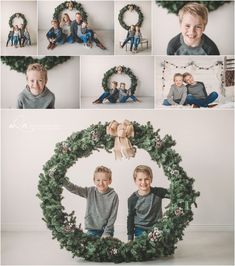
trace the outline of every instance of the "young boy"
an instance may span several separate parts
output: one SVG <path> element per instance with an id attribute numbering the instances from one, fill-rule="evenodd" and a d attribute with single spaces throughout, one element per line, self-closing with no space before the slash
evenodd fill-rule
<path id="1" fill-rule="evenodd" d="M 168 192 L 166 189 L 159 187 L 151 187 L 153 176 L 151 168 L 144 165 L 140 165 L 135 168 L 133 175 L 134 180 L 139 190 L 135 192 L 128 198 L 128 207 L 127 228 L 128 240 L 132 240 L 136 237 L 141 236 L 145 232 L 147 232 L 153 228 L 156 223 L 158 219 L 162 218 L 162 198 L 168 198 Z"/>
<path id="2" fill-rule="evenodd" d="M 133 94 L 131 95 L 130 91 L 126 89 L 126 84 L 122 82 L 121 84 L 120 82 L 119 95 L 119 101 L 120 103 L 124 103 L 129 99 L 127 98 L 131 98 L 134 102 L 140 102 L 140 100 L 134 95 Z"/>
<path id="3" fill-rule="evenodd" d="M 185 85 L 183 85 L 183 75 L 179 73 L 175 73 L 173 78 L 174 84 L 172 84 L 170 90 L 168 94 L 167 99 L 164 99 L 163 104 L 163 105 L 167 106 L 176 105 L 184 105 L 186 102 L 187 93 L 187 89 Z"/>
<path id="4" fill-rule="evenodd" d="M 87 234 L 94 236 L 101 237 L 112 237 L 114 233 L 114 225 L 117 215 L 119 201 L 118 196 L 114 190 L 114 189 L 109 187 L 112 181 L 112 173 L 110 169 L 103 166 L 98 166 L 95 170 L 93 179 L 95 186 L 83 188 L 75 185 L 66 180 L 64 183 L 64 187 L 71 192 L 87 199 L 86 213 L 85 218 L 85 229 L 87 230 Z"/>
<path id="5" fill-rule="evenodd" d="M 55 101 L 55 97 L 53 93 L 46 87 L 47 80 L 47 71 L 43 65 L 36 63 L 29 65 L 26 72 L 26 77 L 27 83 L 26 87 L 19 95 L 17 101 L 17 108 L 20 109 L 50 109 L 54 108 Z"/>
<path id="6" fill-rule="evenodd" d="M 218 97 L 218 93 L 214 91 L 208 95 L 205 87 L 204 83 L 197 81 L 195 81 L 193 77 L 193 75 L 187 72 L 183 74 L 183 80 L 187 85 L 186 84 L 187 90 L 187 94 L 186 103 L 192 105 L 194 106 L 192 107 L 214 107 L 218 104 L 208 105 L 215 101 Z"/>
<path id="7" fill-rule="evenodd" d="M 64 43 L 64 37 L 62 31 L 62 30 L 59 26 L 59 22 L 57 20 L 53 19 L 51 22 L 52 27 L 50 29 L 47 33 L 46 35 L 49 42 L 47 49 L 53 49 L 55 48 L 57 43 L 62 44 Z"/>
<path id="8" fill-rule="evenodd" d="M 208 20 L 208 11 L 206 7 L 202 4 L 191 2 L 182 7 L 178 13 L 180 25 L 181 33 L 174 37 L 168 44 L 167 51 L 167 55 L 220 55 L 219 51 L 215 43 L 207 36 L 203 33 L 207 24 Z"/>
<path id="9" fill-rule="evenodd" d="M 119 92 L 118 87 L 117 89 L 118 83 L 116 81 L 112 81 L 111 84 L 111 90 L 110 88 L 109 92 L 105 92 L 97 99 L 92 103 L 96 104 L 103 103 L 103 100 L 106 99 L 111 103 L 116 103 L 119 97 Z"/>

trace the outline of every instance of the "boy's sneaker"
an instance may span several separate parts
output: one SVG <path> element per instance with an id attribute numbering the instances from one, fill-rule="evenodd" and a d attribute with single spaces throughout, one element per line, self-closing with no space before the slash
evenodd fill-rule
<path id="1" fill-rule="evenodd" d="M 219 105 L 217 104 L 211 104 L 207 106 L 209 107 L 207 108 L 213 108 Z"/>
<path id="2" fill-rule="evenodd" d="M 102 50 L 106 50 L 107 49 L 103 44 L 99 42 L 100 43 L 96 43 L 97 47 L 101 48 Z"/>
<path id="3" fill-rule="evenodd" d="M 109 100 L 107 98 L 103 100 L 103 103 L 109 103 Z"/>
<path id="4" fill-rule="evenodd" d="M 54 43 L 52 43 L 50 49 L 54 49 L 56 46 L 56 44 Z"/>
<path id="5" fill-rule="evenodd" d="M 52 43 L 50 42 L 47 48 L 47 49 L 51 49 L 51 47 Z"/>

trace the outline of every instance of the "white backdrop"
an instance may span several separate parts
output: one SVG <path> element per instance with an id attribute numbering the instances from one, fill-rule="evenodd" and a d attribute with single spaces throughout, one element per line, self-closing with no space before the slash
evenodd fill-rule
<path id="1" fill-rule="evenodd" d="M 81 58 L 81 66 L 82 64 L 81 73 L 81 95 L 84 97 L 96 97 L 103 93 L 102 82 L 103 77 L 105 72 L 106 72 L 111 68 L 116 66 L 123 65 L 130 68 L 132 72 L 137 76 L 138 82 L 136 90 L 136 96 L 154 96 L 154 90 L 153 86 L 154 80 L 154 58 L 147 56 L 130 57 L 120 56 L 107 56 L 103 57 L 99 56 L 93 56 L 91 57 L 87 56 Z M 122 74 L 121 75 L 117 74 L 112 76 L 110 80 L 115 80 L 119 83 L 120 82 L 125 82 L 128 89 L 130 84 L 130 79 L 128 75 Z"/>
<path id="2" fill-rule="evenodd" d="M 234 143 L 233 138 L 233 111 L 169 111 L 156 111 L 138 110 L 126 111 L 70 110 L 57 110 L 50 112 L 46 110 L 2 110 L 2 177 L 1 181 L 2 189 L 2 230 L 47 230 L 45 224 L 41 221 L 42 213 L 40 206 L 40 200 L 35 196 L 37 192 L 38 176 L 47 160 L 51 158 L 56 143 L 64 140 L 74 132 L 85 129 L 92 124 L 109 121 L 114 119 L 120 122 L 126 119 L 144 124 L 150 120 L 155 129 L 161 128 L 160 135 L 171 134 L 178 144 L 174 147 L 182 157 L 181 165 L 190 177 L 195 177 L 195 189 L 200 191 L 202 195 L 198 199 L 198 209 L 194 209 L 195 218 L 188 230 L 233 230 L 233 195 L 234 191 L 233 180 Z M 150 158 L 146 152 L 138 150 L 135 159 L 114 161 L 114 154 L 109 154 L 103 151 L 95 152 L 92 156 L 80 159 L 75 166 L 69 169 L 67 174 L 74 183 L 84 186 L 91 186 L 93 171 L 97 165 L 105 165 L 111 168 L 113 172 L 113 181 L 112 185 L 120 196 L 120 204 L 116 226 L 116 232 L 126 230 L 127 198 L 136 188 L 132 178 L 133 169 L 139 164 L 147 164 L 153 168 L 154 176 L 153 186 L 169 186 L 162 171 Z M 65 199 L 63 203 L 67 211 L 75 210 L 78 218 L 77 223 L 83 223 L 84 219 L 85 199 L 79 197 L 64 190 Z"/>
<path id="3" fill-rule="evenodd" d="M 208 23 L 204 33 L 213 40 L 216 44 L 221 54 L 227 55 L 234 54 L 234 4 L 232 0 L 231 3 L 227 3 L 223 6 L 214 11 L 209 13 Z M 179 22 L 178 17 L 174 14 L 169 14 L 167 9 L 158 6 L 153 1 L 153 30 L 154 50 L 154 54 L 159 55 L 165 55 L 167 47 L 169 41 L 180 32 Z"/>
<path id="4" fill-rule="evenodd" d="M 162 69 L 163 69 L 161 65 L 165 60 L 177 66 L 184 66 L 192 62 L 199 66 L 204 67 L 209 67 L 215 64 L 218 60 L 223 62 L 224 58 L 223 56 L 211 57 L 202 57 L 204 56 L 198 57 L 187 56 L 169 57 L 163 56 L 161 57 L 155 57 L 156 61 L 156 100 L 166 98 L 168 93 L 170 89 L 171 84 L 173 84 L 173 77 L 175 73 L 179 73 L 184 74 L 182 73 L 188 72 L 192 74 L 195 80 L 200 81 L 204 83 L 208 94 L 215 90 L 221 96 L 221 75 L 220 77 L 221 71 L 221 66 L 215 67 L 209 70 L 202 70 L 196 69 L 192 66 L 187 67 L 186 69 L 176 68 L 172 66 L 167 65 L 165 72 L 165 86 L 166 86 L 164 90 L 162 90 Z"/>
<path id="5" fill-rule="evenodd" d="M 8 38 L 7 37 L 10 30 L 9 21 L 10 17 L 14 14 L 16 13 L 20 13 L 24 14 L 25 17 L 28 23 L 27 22 L 27 27 L 29 31 L 32 43 L 32 44 L 36 44 L 37 40 L 37 2 L 35 1 L 1 1 L 1 40 L 4 46 L 6 43 Z"/>
<path id="6" fill-rule="evenodd" d="M 79 63 L 80 57 L 72 57 L 67 61 L 58 65 L 48 71 L 48 81 L 46 86 L 54 93 L 56 98 L 55 103 L 55 108 L 79 108 L 79 81 L 80 83 L 79 74 L 80 69 Z M 10 67 L 2 63 L 1 64 L 1 74 L 3 78 L 1 80 L 1 100 L 2 108 L 16 108 L 17 97 L 21 91 L 25 88 L 26 84 L 26 78 L 25 74 L 17 72 L 14 70 L 10 70 Z"/>
<path id="7" fill-rule="evenodd" d="M 121 9 L 127 5 L 130 4 L 135 4 L 140 7 L 141 12 L 142 12 L 144 17 L 142 26 L 141 27 L 141 32 L 144 38 L 148 38 L 149 44 L 151 44 L 151 1 L 116 1 L 115 4 L 115 10 L 114 14 L 115 24 L 115 41 L 116 43 L 120 41 L 125 39 L 127 34 L 127 30 L 123 29 L 118 20 L 118 16 Z M 128 25 L 136 24 L 138 20 L 138 16 L 137 12 L 129 12 L 127 11 L 124 16 L 124 22 Z"/>
<path id="8" fill-rule="evenodd" d="M 99 1 L 98 5 L 93 1 L 78 1 L 81 3 L 84 10 L 87 13 L 89 26 L 93 29 L 100 30 L 114 30 L 113 15 L 113 1 Z M 39 30 L 48 30 L 51 26 L 51 22 L 56 7 L 62 3 L 62 1 L 38 1 L 38 8 L 39 26 Z M 75 13 L 78 11 L 74 9 L 70 17 L 71 21 L 75 19 Z M 68 12 L 68 10 L 64 10 L 64 13 Z"/>

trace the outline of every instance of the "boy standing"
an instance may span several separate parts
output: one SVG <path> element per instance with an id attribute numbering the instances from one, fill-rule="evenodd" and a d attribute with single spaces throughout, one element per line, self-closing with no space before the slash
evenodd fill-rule
<path id="1" fill-rule="evenodd" d="M 215 43 L 207 36 L 203 33 L 207 24 L 208 20 L 208 11 L 206 7 L 202 4 L 191 2 L 182 7 L 178 13 L 181 31 L 181 33 L 174 37 L 168 44 L 167 51 L 167 55 L 220 55 L 219 51 Z"/>
<path id="2" fill-rule="evenodd" d="M 163 101 L 163 105 L 167 106 L 176 105 L 184 105 L 186 101 L 187 93 L 187 89 L 185 85 L 183 85 L 183 75 L 179 73 L 175 73 L 173 78 L 174 84 L 172 84 L 169 92 L 167 97 L 168 98 Z"/>
<path id="3" fill-rule="evenodd" d="M 85 218 L 85 229 L 87 230 L 87 234 L 94 236 L 101 237 L 112 237 L 114 233 L 114 225 L 117 215 L 119 201 L 118 196 L 114 190 L 114 189 L 109 187 L 112 181 L 112 174 L 111 170 L 103 166 L 98 166 L 95 170 L 93 179 L 95 186 L 83 188 L 75 185 L 66 180 L 64 183 L 64 187 L 71 192 L 87 199 L 86 213 Z"/>
<path id="4" fill-rule="evenodd" d="M 138 190 L 131 195 L 128 199 L 128 207 L 127 228 L 128 240 L 132 240 L 136 237 L 140 236 L 144 233 L 152 229 L 156 223 L 158 219 L 162 218 L 162 198 L 168 198 L 167 192 L 168 193 L 167 189 L 159 187 L 151 187 L 153 176 L 151 168 L 144 165 L 140 165 L 135 168 L 133 175 L 134 181 L 138 188 Z"/>
<path id="5" fill-rule="evenodd" d="M 26 77 L 27 83 L 26 87 L 19 95 L 17 101 L 17 108 L 20 109 L 52 109 L 54 108 L 55 100 L 55 96 L 46 86 L 47 80 L 47 71 L 43 65 L 36 63 L 34 64 L 30 64 L 27 69 L 26 73 Z"/>

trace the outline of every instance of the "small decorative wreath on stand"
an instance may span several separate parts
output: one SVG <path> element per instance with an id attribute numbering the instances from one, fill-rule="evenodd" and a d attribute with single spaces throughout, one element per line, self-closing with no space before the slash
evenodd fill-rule
<path id="1" fill-rule="evenodd" d="M 191 1 L 158 1 L 156 0 L 157 5 L 167 9 L 169 13 L 171 13 L 178 14 L 179 10 L 186 4 L 190 2 Z M 218 9 L 218 8 L 226 3 L 232 2 L 230 1 L 194 1 L 205 5 L 207 8 L 209 12 Z"/>
<path id="2" fill-rule="evenodd" d="M 138 17 L 138 22 L 134 25 L 137 26 L 141 27 L 141 26 L 143 22 L 144 16 L 139 6 L 138 6 L 134 4 L 129 4 L 131 5 L 127 5 L 121 9 L 119 13 L 118 18 L 120 24 L 124 29 L 129 30 L 130 26 L 129 26 L 124 22 L 123 18 L 126 11 L 132 11 L 130 12 L 136 11 L 138 13 L 139 19 Z"/>
<path id="3" fill-rule="evenodd" d="M 23 22 L 23 26 L 26 27 L 27 25 L 27 21 L 24 15 L 20 13 L 16 13 L 12 15 L 9 20 L 9 25 L 11 29 L 13 26 L 13 22 L 14 18 L 18 17 L 22 18 Z"/>
<path id="4" fill-rule="evenodd" d="M 130 88 L 131 94 L 134 94 L 137 86 L 137 78 L 133 73 L 130 68 L 128 68 L 124 66 L 118 66 L 110 69 L 105 73 L 102 81 L 102 86 L 104 90 L 108 92 L 110 88 L 109 85 L 109 81 L 110 77 L 114 74 L 122 74 L 122 73 L 126 74 L 130 77 L 131 81 L 131 85 Z"/>
<path id="5" fill-rule="evenodd" d="M 43 172 L 39 177 L 38 192 L 37 196 L 40 198 L 44 217 L 43 219 L 46 223 L 48 228 L 52 231 L 53 238 L 56 238 L 60 243 L 61 248 L 65 248 L 73 254 L 73 256 L 82 257 L 87 260 L 101 262 L 118 262 L 143 261 L 162 256 L 166 256 L 174 253 L 178 240 L 182 240 L 184 228 L 193 220 L 192 204 L 196 204 L 196 199 L 200 194 L 193 189 L 194 179 L 189 177 L 180 165 L 181 157 L 171 148 L 177 143 L 168 135 L 161 139 L 159 133 L 159 129 L 155 131 L 150 122 L 145 125 L 125 120 L 123 124 L 115 121 L 103 123 L 94 124 L 85 129 L 72 134 L 66 140 L 56 144 L 54 155 L 46 163 L 43 167 Z M 90 236 L 84 233 L 80 225 L 77 227 L 74 211 L 68 214 L 62 204 L 62 199 L 63 185 L 68 168 L 74 165 L 79 158 L 88 157 L 94 152 L 104 149 L 110 153 L 116 142 L 115 138 L 120 138 L 117 133 L 119 125 L 122 129 L 132 125 L 135 134 L 127 140 L 127 133 L 125 139 L 119 143 L 128 142 L 134 146 L 130 149 L 134 152 L 131 157 L 140 149 L 144 149 L 159 166 L 163 168 L 165 174 L 171 182 L 169 190 L 170 196 L 170 203 L 166 208 L 163 218 L 158 221 L 151 232 L 140 237 L 131 242 L 125 243 L 116 238 L 98 238 Z"/>
<path id="6" fill-rule="evenodd" d="M 70 56 L 47 56 L 39 59 L 37 58 L 21 56 L 1 56 L 1 62 L 7 65 L 11 67 L 10 68 L 17 71 L 18 72 L 25 73 L 29 64 L 35 63 L 39 63 L 43 65 L 47 70 L 51 69 L 56 66 L 56 65 L 61 64 L 70 59 Z"/>
<path id="7" fill-rule="evenodd" d="M 67 9 L 72 10 L 74 9 L 80 12 L 81 16 L 83 21 L 87 21 L 88 17 L 87 14 L 83 8 L 81 4 L 75 1 L 66 1 L 56 7 L 53 15 L 53 19 L 60 20 L 60 14 L 63 10 Z"/>

